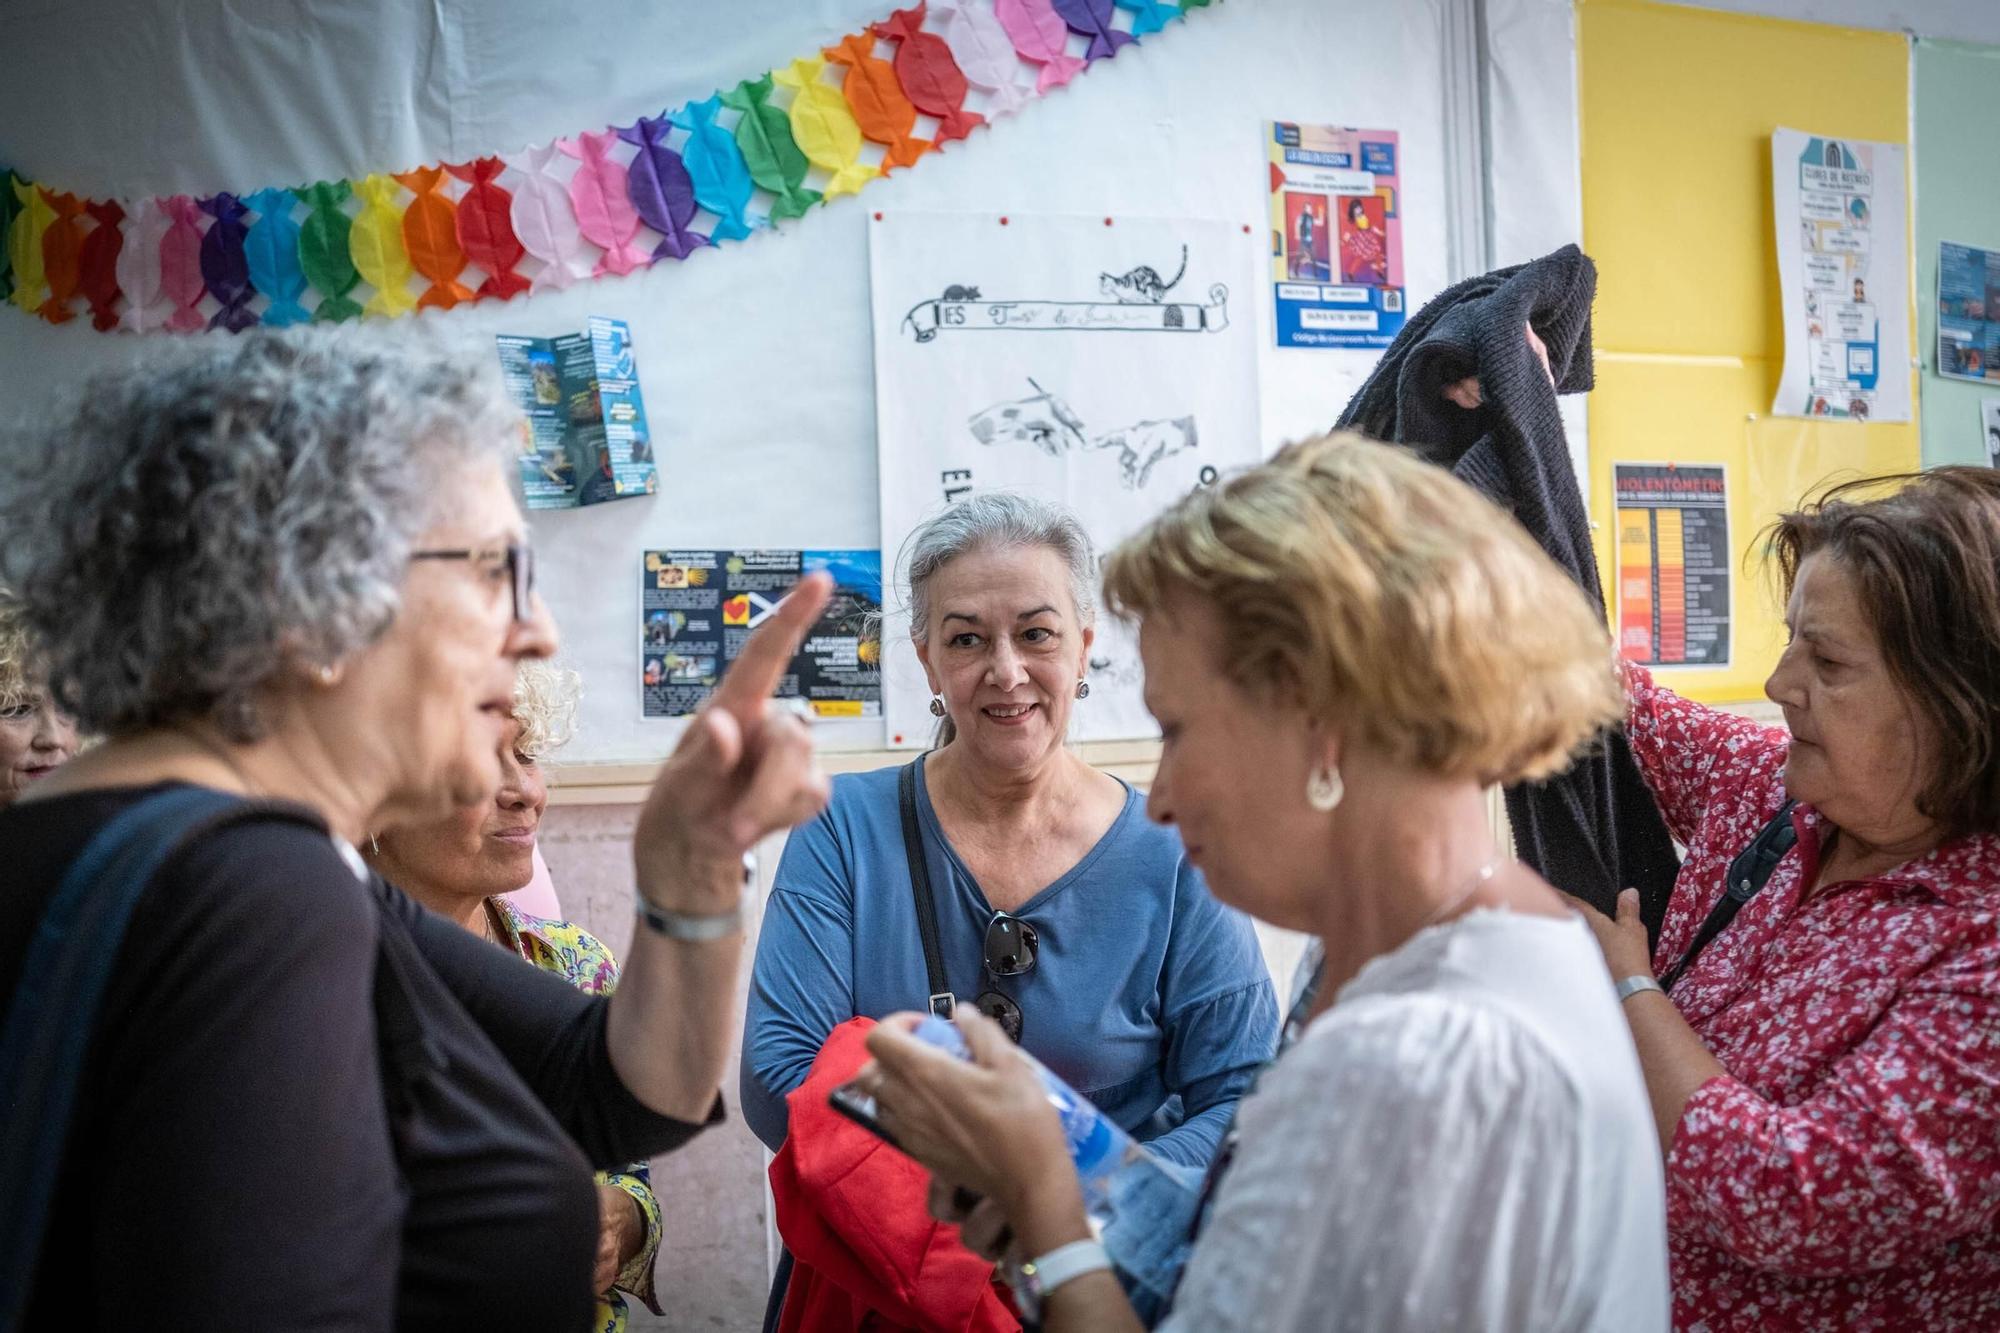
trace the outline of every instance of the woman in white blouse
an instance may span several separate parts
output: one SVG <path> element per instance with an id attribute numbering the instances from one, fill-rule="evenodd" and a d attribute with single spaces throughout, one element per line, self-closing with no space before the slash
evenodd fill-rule
<path id="1" fill-rule="evenodd" d="M 1313 933 L 1324 946 L 1323 972 L 1302 1033 L 1241 1106 L 1234 1162 L 1223 1172 L 1165 1326 L 1176 1329 L 1665 1330 L 1668 1316 L 1661 1168 L 1639 1066 L 1593 938 L 1553 889 L 1495 848 L 1483 788 L 1554 773 L 1622 710 L 1610 644 L 1594 608 L 1514 521 L 1449 475 L 1404 453 L 1346 435 L 1290 446 L 1268 464 L 1187 497 L 1113 555 L 1105 572 L 1109 605 L 1139 623 L 1147 699 L 1165 743 L 1148 810 L 1178 831 L 1217 897 L 1278 926 Z M 933 1204 L 947 1218 L 959 1187 L 991 1199 L 1041 1278 L 1043 1326 L 1052 1333 L 1141 1327 L 1092 1237 L 1060 1124 L 1031 1070 L 989 1023 L 961 1017 L 975 1060 L 962 1064 L 906 1035 L 914 1019 L 886 1022 L 870 1040 L 877 1061 L 864 1075 L 890 1131 L 934 1173 Z"/>

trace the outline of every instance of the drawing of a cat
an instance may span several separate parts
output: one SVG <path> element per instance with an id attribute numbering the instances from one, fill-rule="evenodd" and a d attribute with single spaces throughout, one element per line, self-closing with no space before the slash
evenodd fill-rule
<path id="1" fill-rule="evenodd" d="M 1121 304 L 1160 304 L 1185 275 L 1188 259 L 1188 247 L 1184 242 L 1179 269 L 1171 280 L 1163 281 L 1157 271 L 1149 265 L 1139 265 L 1121 276 L 1105 272 L 1100 273 L 1100 289 L 1102 294 Z"/>

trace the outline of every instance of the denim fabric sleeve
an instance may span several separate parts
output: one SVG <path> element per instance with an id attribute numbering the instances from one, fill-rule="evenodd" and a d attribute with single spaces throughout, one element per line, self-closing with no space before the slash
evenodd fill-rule
<path id="1" fill-rule="evenodd" d="M 1257 1071 L 1272 1057 L 1279 1020 L 1273 987 L 1249 918 L 1213 899 L 1196 870 L 1183 863 L 1176 888 L 1176 910 L 1162 984 L 1165 1042 L 1162 1060 L 1165 1085 L 1181 1098 L 1186 1119 L 1178 1127 L 1146 1145 L 1156 1154 L 1184 1166 L 1205 1167 Z"/>
<path id="2" fill-rule="evenodd" d="M 852 876 L 830 809 L 789 837 L 766 908 L 751 977 L 740 1073 L 740 1097 L 745 1120 L 768 1148 L 776 1152 L 786 1138 L 786 1095 L 802 1082 L 831 1030 L 855 1015 L 853 984 Z"/>

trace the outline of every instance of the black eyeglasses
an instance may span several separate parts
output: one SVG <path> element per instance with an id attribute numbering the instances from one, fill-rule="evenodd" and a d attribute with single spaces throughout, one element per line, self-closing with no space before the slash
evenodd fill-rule
<path id="1" fill-rule="evenodd" d="M 1022 975 L 1032 970 L 1037 961 L 1038 939 L 1035 929 L 1029 924 L 1004 912 L 995 913 L 986 930 L 983 947 L 983 962 L 986 970 L 996 978 Z M 989 989 L 975 998 L 974 1007 L 1001 1027 L 1011 1041 L 1020 1043 L 1025 1017 L 1016 1001 L 995 989 Z"/>
<path id="2" fill-rule="evenodd" d="M 504 560 L 510 577 L 513 619 L 523 624 L 532 618 L 532 601 L 535 583 L 533 548 L 524 543 L 511 543 L 501 548 L 476 549 L 468 548 L 419 550 L 411 554 L 411 560 L 463 560 L 477 562 Z"/>

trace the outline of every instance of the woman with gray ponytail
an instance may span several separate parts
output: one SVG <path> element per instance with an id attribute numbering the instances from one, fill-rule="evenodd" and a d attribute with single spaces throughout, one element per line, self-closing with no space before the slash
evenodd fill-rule
<path id="1" fill-rule="evenodd" d="M 1095 556 L 1078 521 L 1059 507 L 1021 494 L 970 496 L 919 527 L 906 545 L 911 630 L 941 724 L 935 747 L 912 765 L 836 777 L 828 809 L 792 834 L 775 877 L 754 969 L 740 1084 L 746 1121 L 775 1152 L 788 1138 L 787 1094 L 802 1084 L 837 1026 L 903 1009 L 973 1004 L 1163 1158 L 1198 1169 L 1206 1164 L 1253 1072 L 1271 1053 L 1277 1019 L 1272 987 L 1247 918 L 1214 902 L 1171 831 L 1147 823 L 1142 794 L 1086 763 L 1064 744 L 1072 709 L 1088 706 L 1087 662 L 1095 621 Z M 881 1188 L 857 1172 L 845 1188 Z M 935 925 L 920 925 L 926 888 Z"/>

